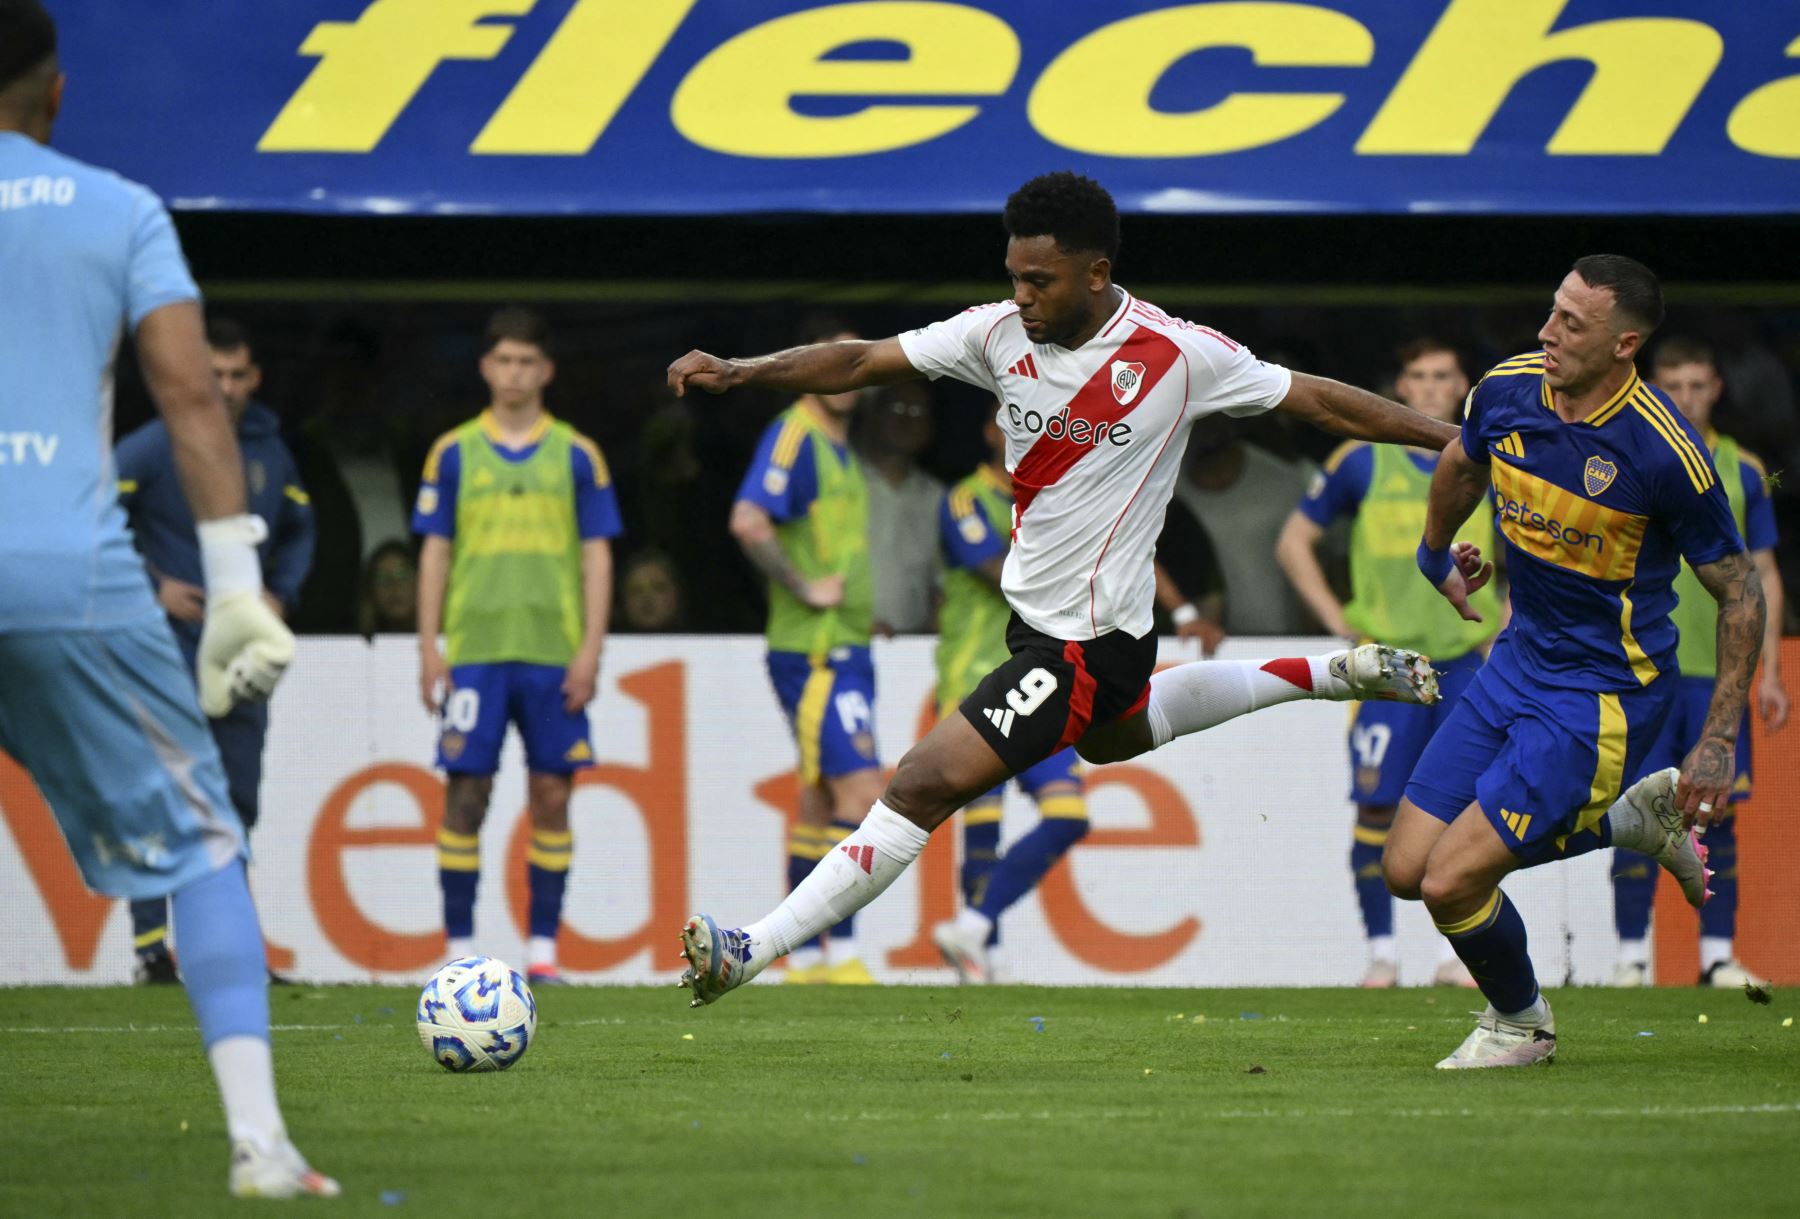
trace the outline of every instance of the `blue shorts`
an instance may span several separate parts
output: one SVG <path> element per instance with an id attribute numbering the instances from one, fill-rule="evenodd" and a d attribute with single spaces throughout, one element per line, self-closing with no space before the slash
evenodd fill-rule
<path id="1" fill-rule="evenodd" d="M 100 894 L 133 900 L 167 895 L 246 855 L 244 832 L 229 797 L 217 749 L 197 703 L 194 680 L 185 667 L 167 622 L 160 615 L 141 623 L 104 630 L 0 633 L 0 747 L 31 773 L 50 806 L 88 886 Z"/>
<path id="2" fill-rule="evenodd" d="M 537 773 L 568 774 L 594 763 L 585 710 L 566 711 L 561 686 L 567 671 L 564 667 L 515 662 L 457 665 L 450 670 L 451 689 L 442 709 L 437 765 L 450 774 L 491 776 L 496 770 L 509 721 L 517 726 L 524 745 L 528 769 Z"/>
<path id="3" fill-rule="evenodd" d="M 1448 824 L 1476 801 L 1509 848 L 1528 862 L 1562 849 L 1560 840 L 1597 825 L 1630 776 L 1638 775 L 1674 700 L 1679 676 L 1665 673 L 1644 687 L 1615 694 L 1543 685 L 1523 674 L 1503 636 L 1447 721 L 1429 743 L 1405 792 L 1407 800 Z"/>
<path id="4" fill-rule="evenodd" d="M 1478 650 L 1445 662 L 1433 662 L 1440 675 L 1440 700 L 1428 706 L 1394 701 L 1370 701 L 1361 703 L 1351 725 L 1349 740 L 1352 772 L 1351 799 L 1358 804 L 1377 807 L 1397 805 L 1429 741 L 1449 716 L 1484 663 Z"/>
<path id="5" fill-rule="evenodd" d="M 804 786 L 879 766 L 873 730 L 875 675 L 868 647 L 847 647 L 835 649 L 819 663 L 803 653 L 769 651 L 767 661 L 772 686 L 794 733 L 799 752 L 799 779 Z"/>
<path id="6" fill-rule="evenodd" d="M 1079 790 L 1083 787 L 1082 764 L 1074 748 L 1070 747 L 1056 753 L 1015 776 L 1013 780 L 1023 792 L 1035 800 L 1044 788 L 1053 784 L 1072 784 Z M 1002 783 L 983 796 L 976 799 L 971 804 L 997 803 L 1002 799 L 1006 785 Z"/>
<path id="7" fill-rule="evenodd" d="M 1652 772 L 1670 767 L 1679 767 L 1687 754 L 1698 741 L 1705 723 L 1715 685 L 1714 678 L 1682 676 L 1679 681 L 1671 711 L 1640 770 L 1631 776 L 1632 781 Z M 1744 801 L 1751 795 L 1751 732 L 1747 707 L 1736 742 L 1736 772 L 1729 800 L 1733 803 Z"/>

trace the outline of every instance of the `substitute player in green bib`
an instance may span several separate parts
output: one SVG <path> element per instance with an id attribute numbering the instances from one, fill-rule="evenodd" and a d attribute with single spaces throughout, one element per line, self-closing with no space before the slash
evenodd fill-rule
<path id="1" fill-rule="evenodd" d="M 1426 654 L 1439 673 L 1441 700 L 1430 705 L 1377 702 L 1360 703 L 1349 733 L 1352 775 L 1351 797 L 1357 807 L 1350 863 L 1369 950 L 1363 987 L 1388 987 L 1398 984 L 1392 899 L 1382 875 L 1381 857 L 1404 787 L 1425 747 L 1482 664 L 1484 649 L 1502 624 L 1499 594 L 1489 586 L 1473 598 L 1484 622 L 1467 622 L 1418 576 L 1414 548 L 1423 529 L 1436 452 L 1357 442 L 1336 449 L 1282 530 L 1276 556 L 1300 597 L 1329 632 L 1348 638 L 1379 639 Z M 1395 389 L 1401 402 L 1434 418 L 1455 423 L 1470 385 L 1455 350 L 1443 342 L 1423 337 L 1401 347 Z M 1343 517 L 1351 517 L 1350 556 L 1351 601 L 1339 603 L 1314 552 L 1327 527 Z M 1445 940 L 1434 980 L 1439 984 L 1473 986 L 1474 981 Z M 1477 515 L 1456 534 L 1488 553 L 1495 551 L 1491 516 Z"/>
<path id="2" fill-rule="evenodd" d="M 1088 833 L 1089 823 L 1079 759 L 1070 746 L 1017 774 L 1016 781 L 1038 806 L 1040 823 L 1000 854 L 1004 784 L 973 801 L 962 810 L 964 854 L 961 877 L 964 905 L 957 917 L 934 928 L 934 941 L 964 983 L 994 982 L 999 916 L 1034 888 L 1054 864 Z M 1015 505 L 1012 480 L 1005 467 L 1005 437 L 991 415 L 983 428 L 991 458 L 949 490 L 940 512 L 940 549 L 945 568 L 936 655 L 939 717 L 950 716 L 984 676 L 1010 657 L 1005 636 L 1011 610 L 999 588 Z"/>
<path id="3" fill-rule="evenodd" d="M 594 763 L 585 709 L 595 693 L 611 598 L 611 539 L 622 531 L 606 465 L 597 445 L 545 411 L 542 394 L 554 375 L 547 324 L 536 313 L 511 307 L 496 314 L 488 326 L 480 369 L 492 396 L 482 415 L 440 438 L 427 459 L 413 525 L 424 538 L 419 571 L 420 687 L 427 710 L 442 717 L 437 762 L 448 774 L 446 813 L 439 835 L 439 865 L 449 957 L 469 956 L 473 948 L 473 913 L 479 874 L 479 838 L 507 725 L 517 725 L 525 747 L 532 837 L 529 852 L 529 974 L 533 984 L 561 982 L 555 948 L 573 845 L 567 816 L 574 771 Z M 448 650 L 437 650 L 441 623 Z"/>
<path id="4" fill-rule="evenodd" d="M 873 623 L 872 577 L 868 547 L 868 495 L 863 473 L 848 445 L 848 429 L 857 394 L 804 395 L 767 426 L 732 510 L 731 529 L 747 557 L 769 580 L 768 669 L 773 689 L 794 733 L 798 749 L 799 810 L 788 842 L 788 881 L 793 887 L 855 830 L 883 787 L 873 732 L 875 681 L 869 646 Z M 809 943 L 789 955 L 788 982 L 873 983 L 856 940 L 853 916 L 831 928 L 829 959 L 821 942 Z M 844 338 L 841 327 L 808 338 Z"/>
<path id="5" fill-rule="evenodd" d="M 1761 576 L 1767 610 L 1757 701 L 1768 728 L 1778 731 L 1787 721 L 1788 701 L 1779 669 L 1779 641 L 1784 597 L 1773 550 L 1777 541 L 1775 514 L 1765 486 L 1765 471 L 1759 459 L 1713 428 L 1713 415 L 1724 389 L 1712 350 L 1690 339 L 1671 337 L 1658 345 L 1653 364 L 1653 380 L 1705 440 L 1741 535 Z M 1671 711 L 1643 769 L 1647 773 L 1676 765 L 1700 737 L 1719 667 L 1712 601 L 1689 565 L 1684 562 L 1674 584 L 1680 601 L 1670 616 L 1680 634 L 1676 654 L 1681 683 Z M 1706 834 L 1714 896 L 1700 908 L 1702 984 L 1731 989 L 1766 984 L 1737 960 L 1734 945 L 1738 901 L 1737 808 L 1751 793 L 1751 747 L 1747 709 L 1738 733 L 1736 769 L 1728 804 Z M 1613 862 L 1615 918 L 1620 944 L 1612 985 L 1641 986 L 1649 982 L 1648 932 L 1658 869 L 1654 861 L 1638 852 L 1617 850 Z"/>

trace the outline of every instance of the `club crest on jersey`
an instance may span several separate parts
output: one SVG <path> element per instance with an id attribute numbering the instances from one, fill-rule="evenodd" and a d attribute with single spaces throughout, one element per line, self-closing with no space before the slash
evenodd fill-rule
<path id="1" fill-rule="evenodd" d="M 1144 376 L 1147 370 L 1145 363 L 1120 360 L 1114 360 L 1111 365 L 1112 379 L 1111 385 L 1113 396 L 1121 406 L 1130 404 L 1141 390 Z"/>
<path id="2" fill-rule="evenodd" d="M 1584 470 L 1584 489 L 1589 496 L 1598 496 L 1614 481 L 1618 471 L 1617 464 L 1592 455 L 1587 461 Z"/>

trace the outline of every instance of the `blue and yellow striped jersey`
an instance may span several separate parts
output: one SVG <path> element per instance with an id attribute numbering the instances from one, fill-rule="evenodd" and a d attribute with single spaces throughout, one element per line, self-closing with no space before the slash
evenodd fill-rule
<path id="1" fill-rule="evenodd" d="M 1489 465 L 1496 528 L 1505 540 L 1513 613 L 1506 634 L 1527 674 L 1548 684 L 1602 691 L 1633 690 L 1676 668 L 1673 583 L 1683 556 L 1696 567 L 1744 550 L 1742 541 L 1705 444 L 1664 395 L 1633 374 L 1612 399 L 1580 423 L 1566 423 L 1554 412 L 1541 351 L 1502 361 L 1470 393 L 1461 444 L 1472 459 Z"/>

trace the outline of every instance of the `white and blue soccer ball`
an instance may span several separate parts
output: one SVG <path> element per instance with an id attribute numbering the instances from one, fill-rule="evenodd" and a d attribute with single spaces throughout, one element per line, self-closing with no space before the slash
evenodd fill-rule
<path id="1" fill-rule="evenodd" d="M 417 1026 L 423 1045 L 440 1065 L 453 1072 L 507 1070 L 523 1056 L 536 1034 L 536 1003 L 523 976 L 496 958 L 476 956 L 455 959 L 441 968 L 424 987 L 416 1012 Z"/>

